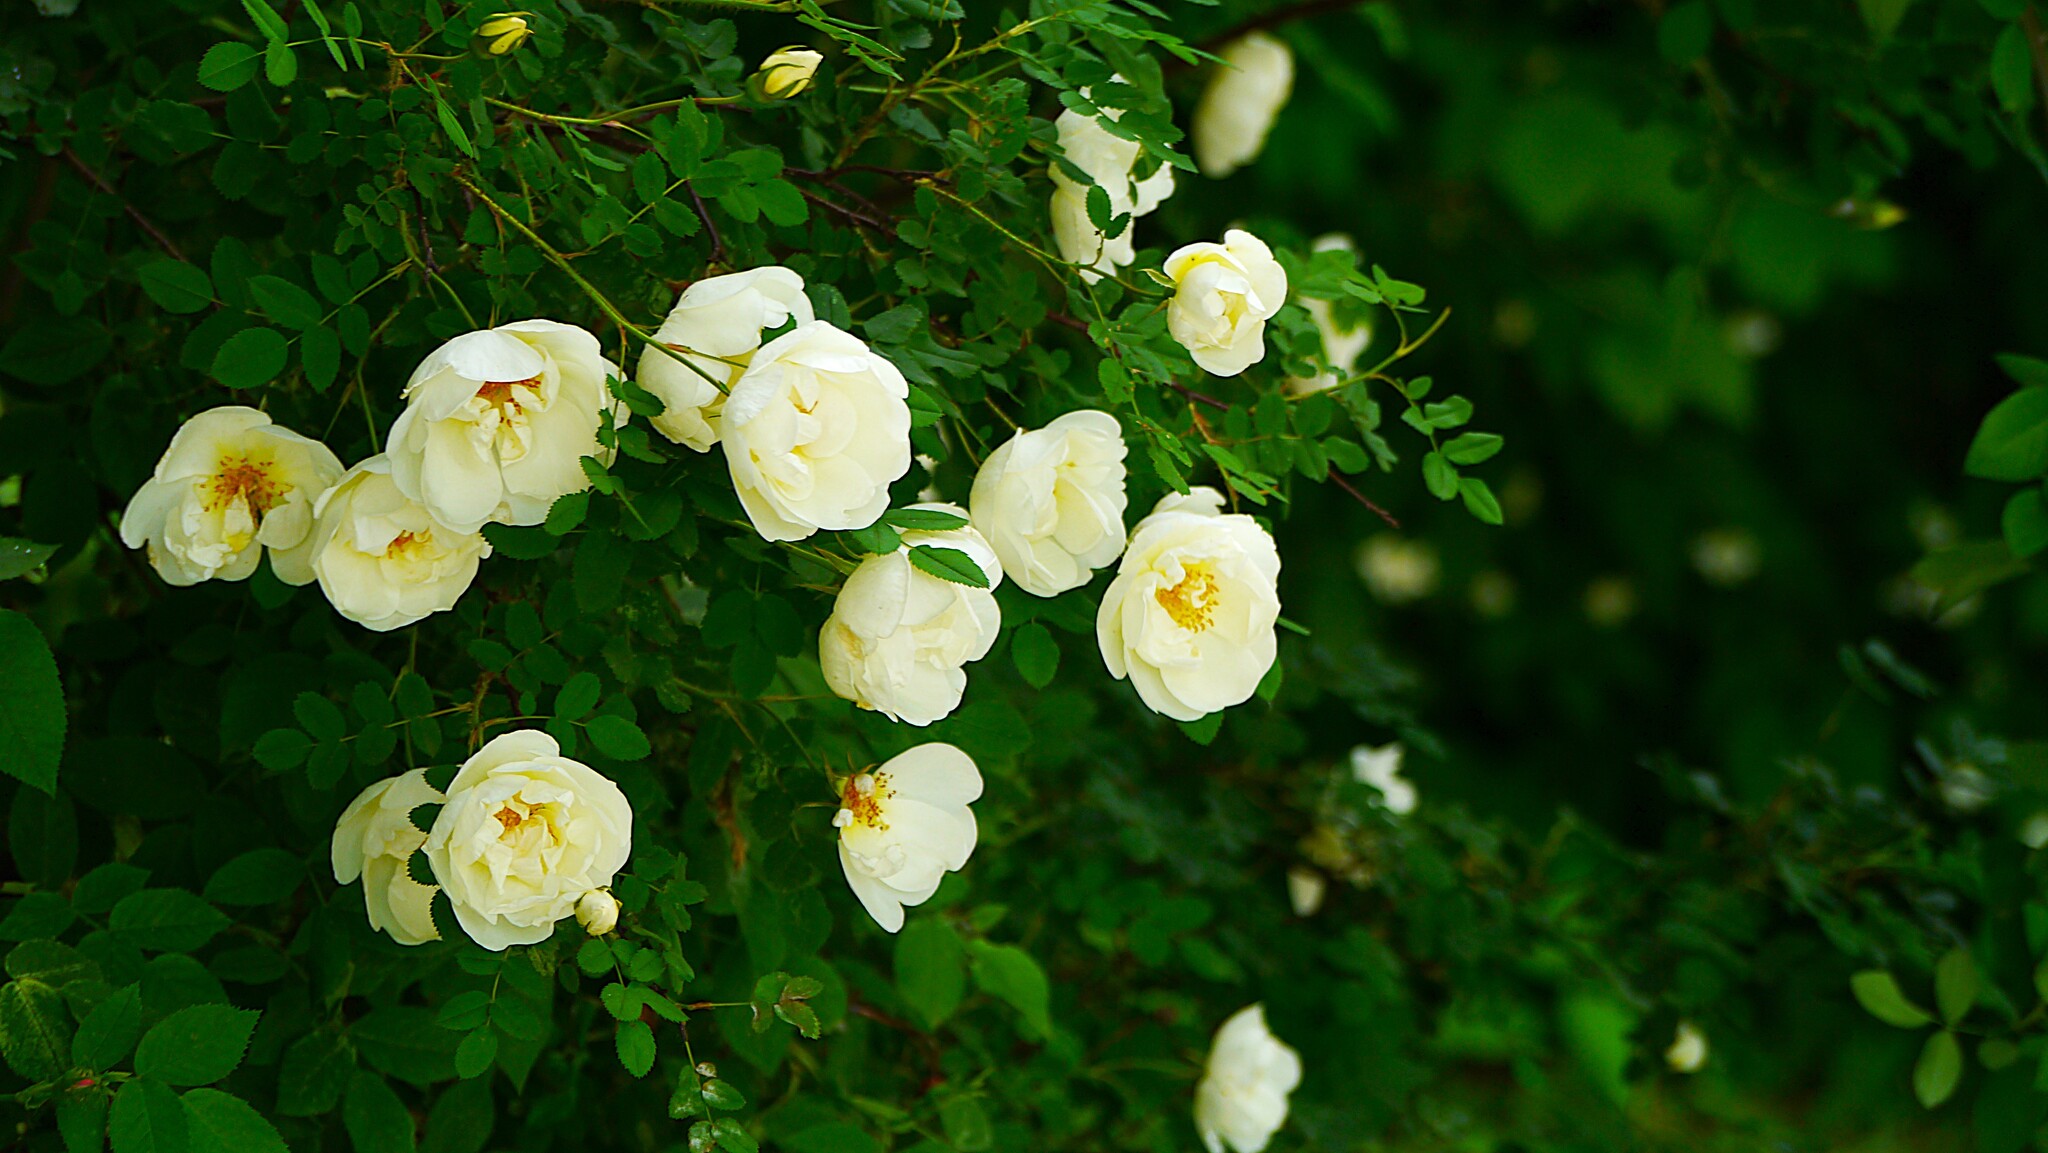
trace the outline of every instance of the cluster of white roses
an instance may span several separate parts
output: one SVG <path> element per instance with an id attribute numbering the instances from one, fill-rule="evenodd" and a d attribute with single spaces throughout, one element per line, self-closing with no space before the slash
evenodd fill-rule
<path id="1" fill-rule="evenodd" d="M 430 912 L 436 890 L 445 891 L 457 923 L 479 946 L 498 951 L 547 939 L 558 921 L 574 915 L 593 936 L 613 930 L 620 906 L 607 889 L 630 855 L 633 813 L 615 783 L 580 762 L 563 756 L 555 739 L 540 730 L 518 730 L 494 738 L 466 760 L 443 794 L 429 783 L 422 769 L 375 783 L 356 797 L 338 820 L 331 843 L 331 866 L 339 884 L 362 879 L 369 923 L 402 944 L 416 945 L 440 938 Z M 410 876 L 409 859 L 423 849 L 435 883 L 426 885 Z M 415 826 L 411 812 L 425 805 L 441 805 L 428 831 Z"/>

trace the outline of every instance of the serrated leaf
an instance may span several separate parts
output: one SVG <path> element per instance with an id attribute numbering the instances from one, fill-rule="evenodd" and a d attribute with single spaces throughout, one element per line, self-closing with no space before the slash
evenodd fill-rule
<path id="1" fill-rule="evenodd" d="M 207 1085 L 225 1078 L 241 1063 L 260 1013 L 220 1004 L 201 1004 L 177 1011 L 146 1032 L 135 1053 L 136 1073 L 176 1086 Z"/>
<path id="2" fill-rule="evenodd" d="M 206 52 L 198 67 L 198 79 L 204 85 L 217 91 L 228 92 L 240 88 L 255 78 L 262 54 L 255 47 L 236 41 L 228 41 L 217 44 Z"/>
<path id="3" fill-rule="evenodd" d="M 990 587 L 989 577 L 979 564 L 967 553 L 958 549 L 927 545 L 918 545 L 910 549 L 908 556 L 913 566 L 930 575 L 953 583 L 975 588 L 986 589 Z"/>

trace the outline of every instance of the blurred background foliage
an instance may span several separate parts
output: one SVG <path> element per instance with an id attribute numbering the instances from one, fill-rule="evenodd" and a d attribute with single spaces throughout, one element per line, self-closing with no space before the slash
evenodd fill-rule
<path id="1" fill-rule="evenodd" d="M 1412 463 L 1357 480 L 1398 529 L 1333 488 L 1294 484 L 1279 532 L 1290 637 L 1277 701 L 1236 710 L 1208 744 L 1134 713 L 1100 681 L 1085 620 L 1054 619 L 1065 662 L 1052 689 L 1033 695 L 997 654 L 979 667 L 963 714 L 932 731 L 978 755 L 992 778 L 983 849 L 894 942 L 849 912 L 819 840 L 766 834 L 818 791 L 777 775 L 799 745 L 834 763 L 904 743 L 873 717 L 831 716 L 756 737 L 626 680 L 657 756 L 614 772 L 710 891 L 684 949 L 702 977 L 683 997 L 738 997 L 776 968 L 825 980 L 822 1043 L 721 1010 L 694 1050 L 745 1091 L 760 1140 L 793 1151 L 1188 1148 L 1186 1058 L 1228 1010 L 1259 997 L 1310 1070 L 1276 1149 L 2032 1149 L 2048 1105 L 2036 963 L 2048 946 L 2038 819 L 2048 801 L 2048 577 L 1994 551 L 1913 573 L 1930 555 L 1997 538 L 2012 486 L 1963 476 L 1978 422 L 2014 388 L 1995 354 L 2048 355 L 2048 173 L 2041 22 L 2032 0 L 1394 0 L 1168 6 L 1161 28 L 1212 50 L 1234 31 L 1266 26 L 1296 51 L 1296 90 L 1258 163 L 1220 183 L 1187 175 L 1140 239 L 1210 236 L 1238 221 L 1293 249 L 1334 230 L 1452 314 L 1413 368 L 1473 400 L 1509 446 L 1489 467 L 1507 522 L 1496 530 L 1428 497 Z M 181 404 L 219 391 L 169 361 L 110 382 L 75 367 L 78 300 L 131 274 L 153 241 L 58 141 L 115 54 L 139 88 L 192 63 L 238 14 L 230 4 L 15 0 L 0 15 L 0 112 L 9 127 L 0 219 L 15 255 L 0 284 L 9 406 L 0 419 L 0 532 L 65 546 L 41 581 L 0 590 L 51 636 L 90 738 L 145 757 L 156 792 L 130 802 L 135 774 L 79 778 L 77 846 L 59 868 L 37 848 L 49 807 L 18 789 L 8 837 L 21 883 L 62 889 L 102 860 L 146 860 L 161 882 L 197 889 L 262 816 L 288 850 L 316 853 L 336 798 L 267 780 L 248 749 L 285 715 L 265 679 L 331 694 L 412 666 L 402 641 L 370 645 L 278 591 L 196 590 L 151 605 L 104 534 Z M 394 950 L 332 914 L 311 944 L 363 969 L 334 1012 L 212 956 L 162 1003 L 232 998 L 270 1020 L 233 1087 L 272 1113 L 294 1150 L 375 1145 L 278 1085 L 291 1037 L 324 1021 L 370 1077 L 390 1076 L 430 1149 L 677 1148 L 683 1136 L 662 1113 L 678 1054 L 648 1083 L 622 1077 L 565 952 L 554 975 L 573 997 L 517 1076 L 457 1081 L 425 1013 L 478 972 Z M 743 56 L 818 35 L 781 15 L 701 5 L 560 0 L 522 68 L 526 83 L 677 51 L 696 83 L 734 82 Z M 142 216 L 201 233 L 240 211 L 201 181 L 142 168 L 214 146 L 176 113 L 115 102 L 137 159 L 120 188 Z M 573 667 L 602 669 L 600 618 L 556 568 L 499 581 L 461 624 L 486 638 L 562 633 Z M 1022 14 L 890 0 L 823 10 L 877 26 L 919 65 L 961 32 L 973 44 Z M 1401 740 L 1421 804 L 1397 819 L 1349 775 L 1349 750 Z M 411 276 L 387 339 L 412 356 L 461 325 Z M 227 231 L 265 242 L 287 224 L 270 172 Z M 1162 56 L 1164 88 L 1184 124 L 1206 70 Z M 1706 1065 L 1687 1076 L 1664 1056 L 1682 1018 L 1708 1039 Z M 57 1148 L 39 1114 L 1 1104 L 12 1148 Z M 1285 876 L 1307 867 L 1331 885 L 1315 916 L 1289 911 Z M 633 621 L 679 652 L 700 649 L 703 600 L 684 626 Z M 478 668 L 451 650 L 435 703 L 465 700 Z M 782 640 L 765 612 L 714 646 Z M 913 214 L 901 188 L 860 184 L 885 211 Z M 546 284 L 540 260 L 515 248 L 510 274 Z M 661 276 L 694 278 L 707 238 Z M 337 227 L 329 218 L 292 225 L 291 246 Z M 878 160 L 923 157 L 907 129 Z M 692 53 L 644 30 L 688 24 Z M 874 84 L 841 52 L 829 77 Z M 1006 627 L 1038 608 L 1006 595 Z M 1042 228 L 1036 185 L 1017 215 Z"/>

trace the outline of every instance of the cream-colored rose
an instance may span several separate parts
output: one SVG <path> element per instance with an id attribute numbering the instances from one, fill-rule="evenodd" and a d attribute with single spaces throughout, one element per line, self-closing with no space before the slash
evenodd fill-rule
<path id="1" fill-rule="evenodd" d="M 1296 916 L 1306 918 L 1314 915 L 1322 906 L 1327 890 L 1327 878 L 1320 872 L 1303 864 L 1289 868 L 1286 877 L 1286 884 L 1291 906 Z"/>
<path id="2" fill-rule="evenodd" d="M 824 58 L 821 53 L 801 46 L 788 46 L 775 51 L 763 61 L 756 73 L 755 80 L 760 96 L 764 99 L 774 100 L 794 97 L 807 89 Z"/>
<path id="3" fill-rule="evenodd" d="M 1276 658 L 1280 559 L 1272 537 L 1248 515 L 1222 513 L 1223 496 L 1212 488 L 1198 487 L 1185 495 L 1168 495 L 1134 529 L 1117 574 L 1106 591 L 1097 616 L 1098 644 L 1108 670 L 1117 679 L 1129 678 L 1148 707 L 1175 720 L 1189 721 L 1248 700 Z"/>
<path id="4" fill-rule="evenodd" d="M 423 846 L 437 880 L 448 895 L 459 925 L 478 944 L 493 951 L 543 941 L 558 921 L 574 915 L 587 893 L 608 887 L 630 855 L 633 811 L 614 782 L 582 763 L 560 755 L 559 744 L 545 732 L 530 729 L 508 732 L 487 743 L 466 761 L 448 788 L 447 800 Z"/>
<path id="5" fill-rule="evenodd" d="M 701 280 L 687 287 L 654 335 L 656 340 L 677 351 L 684 361 L 654 348 L 644 349 L 639 359 L 637 383 L 662 401 L 666 411 L 650 420 L 655 429 L 670 440 L 703 453 L 719 441 L 719 420 L 726 394 L 760 346 L 762 333 L 794 320 L 798 325 L 810 323 L 815 317 L 800 275 L 781 266 L 769 266 Z"/>
<path id="6" fill-rule="evenodd" d="M 340 614 L 376 632 L 390 631 L 452 607 L 474 579 L 481 560 L 491 554 L 491 546 L 481 533 L 452 531 L 433 518 L 424 506 L 404 495 L 393 480 L 389 460 L 381 455 L 356 464 L 320 498 L 315 508 L 316 522 L 310 537 L 310 566 L 323 592 Z"/>
<path id="7" fill-rule="evenodd" d="M 1262 1153 L 1287 1116 L 1289 1095 L 1299 1084 L 1303 1070 L 1298 1053 L 1274 1036 L 1267 1025 L 1262 1005 L 1254 1004 L 1231 1016 L 1217 1032 L 1195 1097 L 1194 1120 L 1209 1153 L 1224 1153 L 1226 1146 L 1236 1153 Z"/>
<path id="8" fill-rule="evenodd" d="M 475 532 L 488 522 L 538 525 L 557 497 L 589 487 L 580 459 L 591 455 L 608 464 L 615 454 L 597 442 L 601 411 L 612 411 L 619 422 L 628 415 L 607 389 L 606 379 L 620 370 L 603 356 L 596 336 L 581 328 L 546 320 L 528 320 L 459 335 L 436 349 L 416 368 L 403 393 L 409 404 L 393 424 L 386 443 L 394 480 L 406 495 L 424 504 L 440 522 L 460 532 Z"/>
<path id="9" fill-rule="evenodd" d="M 1202 174 L 1214 179 L 1224 178 L 1257 157 L 1279 113 L 1291 94 L 1294 72 L 1293 54 L 1284 41 L 1264 31 L 1254 31 L 1230 43 L 1219 53 L 1224 64 L 1215 70 L 1195 111 L 1192 123 L 1193 151 Z"/>
<path id="10" fill-rule="evenodd" d="M 1081 275 L 1089 281 L 1135 261 L 1135 219 L 1151 213 L 1174 192 L 1173 168 L 1163 164 L 1142 180 L 1134 178 L 1134 168 L 1143 148 L 1138 142 L 1118 137 L 1103 127 L 1096 118 L 1067 109 L 1055 121 L 1062 155 L 1088 176 L 1093 185 L 1102 187 L 1109 199 L 1111 215 L 1131 214 L 1133 221 L 1117 237 L 1108 237 L 1091 222 L 1086 208 L 1090 184 L 1076 181 L 1056 163 L 1048 170 L 1055 189 L 1049 206 L 1056 246 L 1064 260 L 1088 267 Z M 1103 115 L 1113 121 L 1121 118 L 1120 109 L 1102 108 Z"/>
<path id="11" fill-rule="evenodd" d="M 577 920 L 590 936 L 603 936 L 610 933 L 616 928 L 622 905 L 607 889 L 593 889 L 582 896 L 577 903 L 575 913 Z"/>
<path id="12" fill-rule="evenodd" d="M 1084 410 L 1064 414 L 1042 429 L 1019 432 L 989 455 L 976 476 L 969 498 L 974 526 L 993 548 L 1005 572 L 1025 590 L 1045 598 L 1087 584 L 1094 570 L 1110 564 L 1123 549 L 1127 447 L 1116 418 L 1104 411 Z"/>
<path id="13" fill-rule="evenodd" d="M 908 385 L 900 370 L 862 341 L 824 321 L 810 321 L 760 347 L 733 387 L 723 409 L 721 437 L 736 492 L 755 529 L 767 540 L 803 540 L 820 529 L 859 529 L 874 523 L 888 507 L 888 486 L 908 472 L 911 460 Z"/>
<path id="14" fill-rule="evenodd" d="M 1400 775 L 1405 751 L 1402 744 L 1396 742 L 1378 748 L 1362 745 L 1355 747 L 1349 756 L 1354 780 L 1371 786 L 1380 792 L 1382 804 L 1396 816 L 1405 816 L 1416 808 L 1418 796 L 1415 786 Z"/>
<path id="15" fill-rule="evenodd" d="M 1288 382 L 1288 390 L 1297 396 L 1336 387 L 1351 375 L 1360 356 L 1371 342 L 1372 326 L 1362 318 L 1347 324 L 1338 322 L 1332 302 L 1314 297 L 1297 297 L 1297 301 L 1309 314 L 1321 339 L 1323 363 L 1329 366 L 1308 377 L 1291 377 Z M 1339 234 L 1328 234 L 1312 242 L 1312 251 L 1354 251 L 1354 246 L 1349 237 Z"/>
<path id="16" fill-rule="evenodd" d="M 945 873 L 962 869 L 976 845 L 978 829 L 969 805 L 980 797 L 984 782 L 969 755 L 949 744 L 930 743 L 911 748 L 871 771 L 857 774 L 845 781 L 833 823 L 840 831 L 839 856 L 847 883 L 866 910 L 889 933 L 902 929 L 905 907 L 921 904 L 935 892 Z"/>
<path id="17" fill-rule="evenodd" d="M 1228 230 L 1222 243 L 1200 242 L 1184 246 L 1167 257 L 1163 271 L 1177 286 L 1168 308 L 1168 330 L 1204 370 L 1219 376 L 1233 376 L 1264 358 L 1264 326 L 1287 299 L 1287 276 L 1265 243 L 1247 231 Z"/>
<path id="18" fill-rule="evenodd" d="M 337 883 L 347 885 L 361 877 L 368 920 L 372 928 L 386 932 L 401 945 L 417 945 L 440 938 L 431 916 L 431 903 L 437 887 L 415 882 L 408 873 L 408 860 L 427 837 L 411 821 L 410 812 L 418 806 L 443 802 L 444 796 L 426 781 L 425 770 L 414 770 L 376 783 L 362 791 L 347 807 L 337 821 L 330 848 L 332 870 Z"/>
<path id="19" fill-rule="evenodd" d="M 269 548 L 274 573 L 287 584 L 302 585 L 313 579 L 306 557 L 315 500 L 343 472 L 339 460 L 324 445 L 277 425 L 265 413 L 244 406 L 224 406 L 204 411 L 182 424 L 152 473 L 131 500 L 120 523 L 121 540 L 129 548 L 146 546 L 149 561 L 169 584 L 184 586 L 211 579 L 244 580 L 254 572 L 265 549 Z"/>
<path id="20" fill-rule="evenodd" d="M 824 680 L 837 695 L 898 721 L 922 727 L 948 715 L 959 705 L 966 683 L 965 665 L 986 655 L 1000 631 L 1000 613 L 992 591 L 1002 580 L 1001 564 L 983 536 L 970 525 L 947 530 L 902 532 L 903 545 L 893 553 L 866 558 L 847 579 L 820 634 L 819 653 Z M 921 545 L 959 550 L 969 556 L 988 578 L 990 588 L 980 589 L 936 577 L 913 566 L 909 549 Z M 966 516 L 966 511 L 950 504 L 922 504 L 909 507 Z"/>

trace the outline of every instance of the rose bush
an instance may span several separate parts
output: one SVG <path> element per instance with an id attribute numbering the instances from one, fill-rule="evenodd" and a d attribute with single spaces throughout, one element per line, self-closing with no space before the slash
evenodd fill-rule
<path id="1" fill-rule="evenodd" d="M 2028 1148 L 2047 1113 L 2040 992 L 2048 534 L 2039 271 L 2023 255 L 2040 213 L 2040 30 L 2030 5 L 1995 0 L 1542 6 L 1036 0 L 1016 7 L 867 0 L 491 4 L 457 0 L 38 0 L 0 28 L 0 655 L 0 1129 L 21 1153 L 1130 1150 Z"/>

